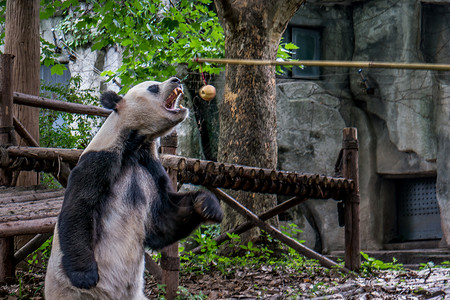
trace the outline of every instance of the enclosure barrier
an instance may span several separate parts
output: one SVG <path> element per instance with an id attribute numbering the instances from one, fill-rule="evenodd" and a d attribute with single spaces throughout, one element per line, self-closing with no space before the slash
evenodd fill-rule
<path id="1" fill-rule="evenodd" d="M 177 140 L 176 133 L 163 138 L 161 142 L 161 162 L 167 170 L 175 188 L 177 184 L 190 183 L 207 187 L 219 198 L 245 217 L 247 221 L 231 231 L 241 233 L 255 226 L 259 227 L 305 256 L 318 259 L 321 264 L 329 268 L 338 268 L 343 271 L 356 270 L 360 268 L 358 160 L 358 142 L 355 128 L 344 128 L 343 148 L 341 152 L 338 167 L 344 177 L 338 177 L 282 171 L 231 164 L 220 163 L 176 156 Z M 42 171 L 52 173 L 65 187 L 70 170 L 77 162 L 82 150 L 42 148 L 37 147 L 37 143 L 18 120 L 6 112 L 11 112 L 13 103 L 77 113 L 103 116 L 107 116 L 110 112 L 101 108 L 57 101 L 13 92 L 8 87 L 11 81 L 12 57 L 3 54 L 0 59 L 1 72 L 0 77 L 1 96 L 0 117 L 0 161 L 2 184 L 14 186 L 13 175 L 22 170 Z M 10 187 L 0 191 L 0 284 L 14 277 L 14 267 L 16 262 L 38 248 L 53 229 L 62 201 L 63 190 L 56 191 L 40 190 L 33 187 L 28 189 Z M 264 222 L 282 212 L 311 198 L 339 200 L 345 211 L 340 217 L 345 225 L 345 268 L 288 237 L 275 228 Z M 163 249 L 160 266 L 146 256 L 146 266 L 155 277 L 167 285 L 167 298 L 174 298 L 178 285 L 179 260 L 178 253 L 178 244 Z M 231 189 L 262 193 L 293 196 L 294 197 L 257 216 L 220 189 Z M 41 233 L 14 255 L 13 248 L 13 236 L 28 233 Z M 14 132 L 18 133 L 31 147 L 15 147 Z M 228 236 L 224 233 L 215 240 L 224 242 Z M 198 252 L 199 248 L 192 251 Z"/>

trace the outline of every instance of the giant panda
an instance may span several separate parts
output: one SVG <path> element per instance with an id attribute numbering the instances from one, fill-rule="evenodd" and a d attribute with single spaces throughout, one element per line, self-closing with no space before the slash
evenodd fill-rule
<path id="1" fill-rule="evenodd" d="M 187 116 L 188 110 L 178 105 L 183 95 L 180 79 L 171 78 L 162 83 L 149 81 L 138 84 L 122 97 L 113 92 L 106 92 L 100 98 L 102 104 L 113 111 L 81 156 L 77 165 L 70 174 L 61 211 L 55 227 L 54 238 L 45 281 L 45 296 L 47 300 L 78 299 L 147 299 L 143 292 L 144 253 L 145 247 L 157 250 L 187 236 L 202 222 L 220 222 L 223 215 L 218 201 L 211 193 L 204 191 L 178 193 L 172 190 L 169 178 L 158 159 L 155 139 L 168 133 Z"/>

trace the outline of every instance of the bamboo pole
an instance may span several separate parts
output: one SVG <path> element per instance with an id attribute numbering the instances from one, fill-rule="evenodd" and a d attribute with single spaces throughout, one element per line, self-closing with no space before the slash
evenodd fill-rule
<path id="1" fill-rule="evenodd" d="M 261 65 L 284 66 L 302 66 L 333 67 L 356 68 L 372 68 L 395 69 L 431 70 L 444 71 L 450 71 L 450 64 L 413 63 L 389 62 L 359 61 L 342 61 L 320 60 L 304 60 L 298 61 L 294 60 L 288 61 L 264 60 L 227 59 L 201 58 L 197 58 L 192 61 L 200 63 L 228 64 L 251 65 Z"/>

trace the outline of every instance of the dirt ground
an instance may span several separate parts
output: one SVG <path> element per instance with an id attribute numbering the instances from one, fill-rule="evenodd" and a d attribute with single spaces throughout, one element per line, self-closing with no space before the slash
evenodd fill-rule
<path id="1" fill-rule="evenodd" d="M 225 277 L 218 271 L 210 271 L 201 275 L 183 274 L 180 278 L 180 294 L 179 299 L 450 299 L 450 268 L 434 268 L 417 271 L 410 270 L 396 271 L 382 271 L 373 276 L 357 277 L 344 276 L 321 268 L 307 268 L 300 272 L 274 266 L 262 266 L 258 269 L 238 268 Z M 43 299 L 43 289 L 44 277 L 43 273 L 18 272 L 19 284 L 0 286 L 0 299 L 16 300 L 21 299 Z M 150 299 L 161 299 L 161 289 L 151 276 L 147 276 L 146 293 Z"/>

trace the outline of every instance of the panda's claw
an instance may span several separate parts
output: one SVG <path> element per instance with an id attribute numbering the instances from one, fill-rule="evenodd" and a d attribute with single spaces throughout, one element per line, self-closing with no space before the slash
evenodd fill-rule
<path id="1" fill-rule="evenodd" d="M 202 192 L 195 200 L 195 204 L 194 206 L 197 213 L 201 216 L 204 221 L 208 222 L 210 221 L 218 223 L 222 221 L 223 217 L 223 213 L 220 206 L 219 202 L 216 197 L 212 194 L 208 192 Z"/>

